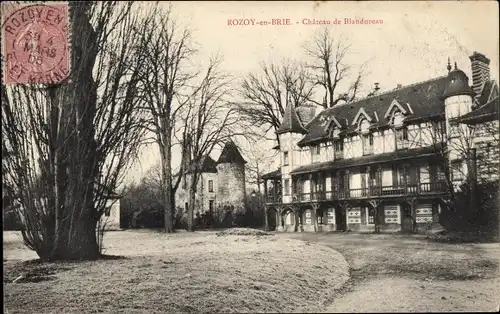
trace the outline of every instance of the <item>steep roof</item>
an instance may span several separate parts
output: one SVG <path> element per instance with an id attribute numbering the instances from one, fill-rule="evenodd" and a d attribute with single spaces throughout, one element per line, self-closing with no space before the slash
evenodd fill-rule
<path id="1" fill-rule="evenodd" d="M 201 172 L 204 173 L 217 173 L 216 163 L 214 159 L 213 159 L 208 155 L 206 155 L 202 157 L 202 161 Z M 192 169 L 191 169 L 187 171 L 185 172 L 187 173 L 191 173 Z"/>
<path id="2" fill-rule="evenodd" d="M 216 164 L 225 163 L 245 164 L 247 163 L 242 156 L 236 144 L 231 140 L 226 143 Z"/>
<path id="3" fill-rule="evenodd" d="M 280 134 L 290 132 L 303 134 L 307 133 L 307 131 L 302 124 L 300 120 L 296 111 L 295 106 L 290 100 L 287 106 L 285 109 L 282 122 L 280 126 L 276 132 L 276 134 Z"/>
<path id="4" fill-rule="evenodd" d="M 406 120 L 423 119 L 444 115 L 444 103 L 441 97 L 449 80 L 448 76 L 442 76 L 426 81 L 410 85 L 362 99 L 356 102 L 344 104 L 327 109 L 318 115 L 309 123 L 307 133 L 303 139 L 298 142 L 299 146 L 325 139 L 328 135 L 326 125 L 334 117 L 342 124 L 346 123 L 343 132 L 351 132 L 355 130 L 355 126 L 351 126 L 352 122 L 361 108 L 375 121 L 371 127 L 382 127 L 388 125 L 388 120 L 384 118 L 384 115 L 395 98 L 400 104 L 409 108 L 409 114 Z"/>
<path id="5" fill-rule="evenodd" d="M 457 121 L 467 124 L 477 124 L 500 119 L 499 110 L 500 112 L 500 106 L 499 97 L 496 98 L 482 106 L 458 118 Z"/>

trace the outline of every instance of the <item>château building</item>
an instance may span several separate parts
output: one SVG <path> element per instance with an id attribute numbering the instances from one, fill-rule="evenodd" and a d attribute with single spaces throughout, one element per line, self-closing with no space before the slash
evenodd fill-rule
<path id="1" fill-rule="evenodd" d="M 246 162 L 239 150 L 236 144 L 232 141 L 228 141 L 225 145 L 219 157 L 216 161 L 207 155 L 203 157 L 201 171 L 196 189 L 196 196 L 195 213 L 200 215 L 208 211 L 215 211 L 216 208 L 221 208 L 230 209 L 232 213 L 244 212 L 245 208 L 246 187 L 245 186 L 245 166 Z M 188 170 L 181 180 L 181 184 L 178 189 L 176 195 L 176 206 L 180 212 L 186 213 L 189 202 L 189 187 L 190 173 Z M 185 164 L 186 169 L 189 169 L 190 160 L 182 160 Z"/>
<path id="2" fill-rule="evenodd" d="M 481 179 L 498 179 L 498 152 L 498 84 L 490 78 L 488 57 L 476 52 L 470 57 L 473 76 L 472 87 L 466 74 L 456 66 L 452 68 L 449 61 L 446 75 L 381 93 L 377 90 L 366 98 L 326 109 L 315 115 L 305 114 L 291 103 L 286 107 L 280 127 L 276 132 L 280 143 L 274 148 L 279 150 L 280 168 L 262 176 L 266 193 L 266 207 L 268 224 L 280 231 L 318 231 L 322 230 L 385 231 L 422 232 L 438 224 L 439 215 L 450 195 L 475 172 L 476 157 L 488 153 L 484 162 L 487 169 L 480 168 L 477 172 Z M 493 133 L 483 128 L 485 119 L 493 124 Z M 487 149 L 496 146 L 496 151 Z"/>

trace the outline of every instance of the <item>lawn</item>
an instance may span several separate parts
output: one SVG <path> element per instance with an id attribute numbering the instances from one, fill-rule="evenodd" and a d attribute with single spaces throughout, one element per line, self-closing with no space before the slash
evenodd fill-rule
<path id="1" fill-rule="evenodd" d="M 342 255 L 333 249 L 321 245 L 275 236 L 224 235 L 220 236 L 213 232 L 180 233 L 169 235 L 158 232 L 141 230 L 110 232 L 105 237 L 106 254 L 123 256 L 123 258 L 77 263 L 44 264 L 20 261 L 37 257 L 21 245 L 17 234 L 4 231 L 4 306 L 7 313 L 28 312 L 79 312 L 175 313 L 186 312 L 206 313 L 227 312 L 310 312 L 319 311 L 332 301 L 348 278 L 348 264 Z M 24 278 L 31 278 L 30 274 L 38 274 L 36 282 L 23 282 Z M 21 274 L 23 279 L 13 283 Z"/>

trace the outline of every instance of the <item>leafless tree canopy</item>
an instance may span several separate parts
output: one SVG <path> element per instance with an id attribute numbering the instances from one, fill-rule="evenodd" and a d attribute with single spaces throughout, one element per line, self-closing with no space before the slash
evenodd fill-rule
<path id="1" fill-rule="evenodd" d="M 352 47 L 346 38 L 341 35 L 334 36 L 327 27 L 310 42 L 306 43 L 305 50 L 311 61 L 307 63 L 307 67 L 313 72 L 311 79 L 314 85 L 323 87 L 325 92 L 325 97 L 321 103 L 310 99 L 313 102 L 324 107 L 332 107 L 336 105 L 340 102 L 352 102 L 358 97 L 364 76 L 366 75 L 365 70 L 366 62 L 362 64 L 356 72 L 353 65 L 348 64 L 346 59 L 352 51 Z"/>
<path id="2" fill-rule="evenodd" d="M 243 81 L 240 92 L 242 102 L 239 107 L 240 115 L 249 122 L 249 125 L 256 125 L 264 129 L 265 134 L 271 130 L 276 131 L 279 127 L 285 108 L 290 102 L 296 106 L 304 105 L 313 95 L 313 86 L 308 80 L 309 75 L 304 67 L 291 60 L 283 60 L 279 65 L 271 63 L 261 63 L 259 73 L 249 73 Z"/>
<path id="3" fill-rule="evenodd" d="M 70 12 L 72 40 L 71 53 L 71 71 L 69 80 L 59 85 L 18 85 L 2 87 L 2 133 L 6 148 L 12 154 L 7 166 L 8 178 L 15 191 L 26 228 L 23 232 L 24 242 L 44 260 L 71 259 L 94 259 L 100 255 L 96 238 L 96 226 L 105 209 L 107 195 L 116 189 L 138 148 L 143 136 L 143 118 L 138 108 L 142 100 L 139 94 L 137 65 L 144 62 L 143 55 L 131 44 L 137 41 L 132 30 L 136 25 L 141 24 L 139 14 L 130 14 L 136 8 L 131 4 L 112 2 L 79 2 L 70 4 Z"/>
<path id="4" fill-rule="evenodd" d="M 196 76 L 196 72 L 190 71 L 189 59 L 196 52 L 193 48 L 190 31 L 179 24 L 174 19 L 171 6 L 165 9 L 157 2 L 147 13 L 148 18 L 142 25 L 137 27 L 135 33 L 139 34 L 139 45 L 146 55 L 144 63 L 139 66 L 140 74 L 140 89 L 143 93 L 146 105 L 142 108 L 149 118 L 146 128 L 153 136 L 153 140 L 157 143 L 160 152 L 162 169 L 162 180 L 164 203 L 165 232 L 173 232 L 174 194 L 182 176 L 178 176 L 177 182 L 173 183 L 172 164 L 172 147 L 175 142 L 176 124 L 180 119 L 180 113 L 186 104 L 182 102 L 182 96 L 186 95 L 189 82 Z"/>
<path id="5" fill-rule="evenodd" d="M 240 120 L 235 109 L 234 104 L 229 101 L 231 86 L 231 78 L 220 71 L 220 67 L 222 60 L 222 56 L 218 55 L 209 60 L 205 74 L 202 76 L 201 81 L 194 89 L 192 93 L 184 102 L 185 106 L 184 111 L 184 135 L 186 148 L 190 155 L 189 178 L 188 230 L 193 231 L 193 217 L 197 187 L 200 175 L 202 171 L 203 157 L 210 155 L 215 147 L 223 144 L 233 136 L 238 134 L 237 132 L 240 128 Z"/>
<path id="6" fill-rule="evenodd" d="M 353 102 L 359 95 L 363 79 L 367 74 L 365 70 L 366 62 L 357 68 L 348 63 L 348 58 L 353 52 L 352 47 L 344 37 L 332 35 L 327 28 L 310 41 L 304 42 L 304 61 L 292 60 L 283 60 L 279 63 L 261 63 L 260 68 L 257 72 L 250 73 L 244 78 L 240 88 L 240 96 L 242 100 L 239 106 L 239 111 L 243 119 L 251 126 L 258 126 L 265 135 L 270 131 L 275 131 L 279 128 L 285 108 L 290 102 L 297 107 L 308 103 L 320 106 L 325 108 L 332 107 L 342 102 Z"/>

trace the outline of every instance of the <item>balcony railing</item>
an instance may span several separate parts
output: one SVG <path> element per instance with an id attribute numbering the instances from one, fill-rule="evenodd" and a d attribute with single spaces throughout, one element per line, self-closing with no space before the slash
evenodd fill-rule
<path id="1" fill-rule="evenodd" d="M 339 151 L 335 150 L 334 153 L 334 158 L 335 160 L 342 159 L 343 159 L 344 154 L 342 150 Z"/>
<path id="2" fill-rule="evenodd" d="M 363 149 L 363 155 L 372 155 L 373 153 L 373 146 L 369 145 L 371 146 L 366 145 L 368 146 L 364 146 Z"/>
<path id="3" fill-rule="evenodd" d="M 378 197 L 405 196 L 413 196 L 425 194 L 437 194 L 447 192 L 447 187 L 446 182 L 434 182 L 430 183 L 410 184 L 403 185 L 381 186 L 374 186 L 367 188 L 361 188 L 351 189 L 347 191 L 319 191 L 307 193 L 301 193 L 295 194 L 291 197 L 292 202 L 305 202 L 316 201 L 339 200 Z M 269 203 L 279 203 L 283 201 L 281 195 L 268 195 L 266 202 Z"/>

